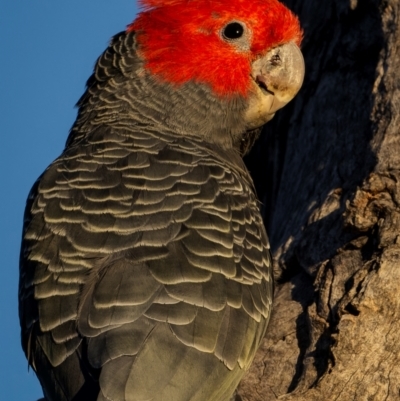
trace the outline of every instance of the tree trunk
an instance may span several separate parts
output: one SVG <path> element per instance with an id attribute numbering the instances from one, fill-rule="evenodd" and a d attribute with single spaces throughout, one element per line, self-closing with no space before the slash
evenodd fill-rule
<path id="1" fill-rule="evenodd" d="M 252 368 L 240 385 L 239 393 L 244 401 L 323 401 L 400 400 L 400 133 L 400 0 L 286 0 L 287 5 L 300 17 L 304 31 L 303 50 L 306 62 L 306 78 L 302 89 L 296 99 L 271 122 L 247 159 L 261 201 L 272 246 L 277 279 L 276 299 L 269 328 Z"/>

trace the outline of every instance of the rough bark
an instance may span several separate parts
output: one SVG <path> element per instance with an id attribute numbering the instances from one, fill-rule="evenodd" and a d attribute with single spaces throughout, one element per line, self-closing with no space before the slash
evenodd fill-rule
<path id="1" fill-rule="evenodd" d="M 400 76 L 400 0 L 288 0 L 286 4 L 300 16 L 305 33 L 303 48 L 306 61 L 306 81 L 298 97 L 269 124 L 247 160 L 262 203 L 272 247 L 278 280 L 273 314 L 267 334 L 253 366 L 239 387 L 239 393 L 244 401 L 267 401 L 274 400 L 297 401 L 400 400 L 400 394 Z"/>

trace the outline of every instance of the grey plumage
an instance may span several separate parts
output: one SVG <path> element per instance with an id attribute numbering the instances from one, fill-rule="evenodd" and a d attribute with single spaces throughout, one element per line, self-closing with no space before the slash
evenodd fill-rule
<path id="1" fill-rule="evenodd" d="M 271 308 L 273 286 L 268 242 L 251 181 L 240 154 L 254 138 L 246 132 L 242 118 L 246 103 L 239 97 L 216 101 L 206 85 L 187 83 L 178 90 L 155 80 L 147 74 L 136 52 L 135 33 L 123 33 L 115 37 L 107 50 L 99 59 L 86 91 L 79 103 L 79 113 L 62 155 L 52 163 L 35 184 L 29 196 L 26 210 L 21 254 L 20 311 L 23 347 L 32 366 L 36 370 L 48 401 L 130 400 L 219 401 L 229 400 L 242 375 L 248 367 L 265 332 Z"/>

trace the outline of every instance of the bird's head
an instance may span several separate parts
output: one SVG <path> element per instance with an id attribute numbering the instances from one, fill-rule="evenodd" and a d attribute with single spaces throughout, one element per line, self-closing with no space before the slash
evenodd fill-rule
<path id="1" fill-rule="evenodd" d="M 199 137 L 209 144 L 215 144 L 225 149 L 238 149 L 242 154 L 249 149 L 254 141 L 254 132 L 272 118 L 275 112 L 292 99 L 300 88 L 304 73 L 304 63 L 299 47 L 302 35 L 298 19 L 283 5 L 276 0 L 141 0 L 142 10 L 126 31 L 114 37 L 109 47 L 98 60 L 93 76 L 89 79 L 87 90 L 78 103 L 79 109 L 78 117 L 69 137 L 68 144 L 78 140 L 95 125 L 107 123 L 119 126 L 155 126 L 155 132 L 171 131 L 176 134 Z"/>
<path id="2" fill-rule="evenodd" d="M 246 108 L 244 115 L 246 122 L 246 129 L 252 129 L 262 125 L 273 117 L 275 112 L 293 98 L 301 87 L 304 74 L 304 62 L 299 47 L 302 37 L 302 31 L 297 17 L 281 3 L 276 0 L 141 0 L 142 11 L 127 30 L 136 32 L 140 55 L 144 60 L 146 69 L 158 79 L 178 87 L 189 82 L 207 85 L 216 97 L 227 100 L 241 98 L 246 100 Z"/>

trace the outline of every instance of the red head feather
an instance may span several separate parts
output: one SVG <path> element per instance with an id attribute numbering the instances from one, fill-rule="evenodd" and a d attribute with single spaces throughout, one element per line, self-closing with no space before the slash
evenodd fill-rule
<path id="1" fill-rule="evenodd" d="M 216 94 L 224 97 L 236 94 L 246 96 L 250 85 L 251 62 L 267 52 L 271 48 L 290 41 L 301 44 L 302 32 L 297 17 L 283 5 L 276 0 L 141 0 L 143 10 L 135 21 L 128 27 L 128 31 L 136 31 L 141 56 L 145 59 L 145 68 L 158 78 L 173 84 L 182 84 L 191 80 L 209 85 Z M 221 38 L 221 31 L 225 25 L 233 21 L 243 22 L 251 34 L 249 49 L 241 50 Z"/>

